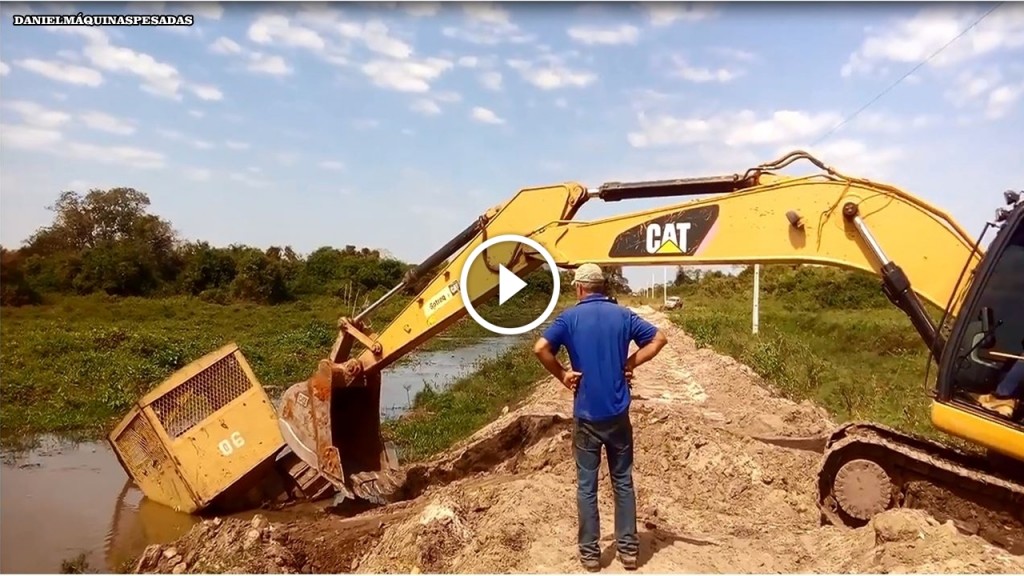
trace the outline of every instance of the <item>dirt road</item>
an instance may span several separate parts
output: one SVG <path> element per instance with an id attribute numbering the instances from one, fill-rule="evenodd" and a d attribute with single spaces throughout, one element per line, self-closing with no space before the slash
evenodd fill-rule
<path id="1" fill-rule="evenodd" d="M 863 529 L 851 530 L 820 525 L 813 485 L 818 456 L 753 441 L 744 435 L 810 435 L 833 426 L 823 409 L 774 397 L 752 370 L 709 350 L 697 350 L 690 339 L 655 311 L 645 307 L 637 311 L 668 332 L 669 344 L 655 360 L 636 371 L 632 412 L 637 444 L 635 469 L 641 542 L 640 572 L 955 572 L 1024 573 L 1024 560 L 912 510 L 887 512 Z M 553 380 L 543 384 L 523 403 L 436 461 L 409 469 L 409 500 L 347 519 L 326 515 L 317 519 L 270 525 L 263 521 L 207 521 L 170 548 L 152 547 L 141 560 L 136 571 L 365 572 L 582 572 L 576 553 L 575 473 L 569 439 L 571 395 Z M 600 493 L 605 569 L 618 572 L 611 532 L 613 513 L 610 484 L 603 472 Z"/>

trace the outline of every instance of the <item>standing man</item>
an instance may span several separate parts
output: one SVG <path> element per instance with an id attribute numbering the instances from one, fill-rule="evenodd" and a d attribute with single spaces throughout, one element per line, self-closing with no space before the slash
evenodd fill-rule
<path id="1" fill-rule="evenodd" d="M 615 535 L 620 560 L 627 571 L 636 569 L 639 544 L 636 525 L 636 506 L 632 472 L 634 449 L 633 431 L 629 415 L 630 397 L 630 381 L 634 369 L 655 357 L 667 341 L 662 332 L 630 310 L 619 305 L 607 295 L 607 285 L 601 267 L 587 262 L 576 269 L 573 281 L 579 303 L 558 316 L 535 344 L 534 352 L 547 370 L 574 393 L 574 451 L 577 470 L 578 544 L 582 564 L 590 571 L 600 570 L 600 525 L 597 498 L 597 483 L 603 445 L 606 453 L 615 496 Z M 562 345 L 567 348 L 571 369 L 564 368 L 556 357 Z M 630 341 L 640 346 L 635 354 L 628 356 Z"/>

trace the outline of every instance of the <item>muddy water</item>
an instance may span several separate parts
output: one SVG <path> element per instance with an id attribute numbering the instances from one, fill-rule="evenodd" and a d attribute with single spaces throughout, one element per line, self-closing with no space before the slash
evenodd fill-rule
<path id="1" fill-rule="evenodd" d="M 169 542 L 184 534 L 197 519 L 148 500 L 131 484 L 106 442 L 74 443 L 46 435 L 37 439 L 37 448 L 16 454 L 5 452 L 0 477 L 0 573 L 51 573 L 60 571 L 62 561 L 84 554 L 91 568 L 102 572 L 119 570 L 149 544 Z M 455 350 L 426 352 L 410 355 L 409 360 L 385 372 L 381 403 L 390 417 L 399 414 L 426 383 L 441 388 L 472 371 L 476 362 L 500 354 L 518 341 L 512 338 L 492 338 Z M 289 518 L 312 509 L 288 509 Z"/>

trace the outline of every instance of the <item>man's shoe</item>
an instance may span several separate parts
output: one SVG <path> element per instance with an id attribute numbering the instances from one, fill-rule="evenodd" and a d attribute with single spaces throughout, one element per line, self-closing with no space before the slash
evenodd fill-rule
<path id="1" fill-rule="evenodd" d="M 637 569 L 637 556 L 633 555 L 628 555 L 620 554 L 619 558 L 625 570 L 633 571 Z"/>
<path id="2" fill-rule="evenodd" d="M 592 572 L 597 572 L 601 570 L 600 560 L 596 558 L 581 558 L 581 562 L 583 566 L 587 571 Z"/>
<path id="3" fill-rule="evenodd" d="M 978 397 L 979 404 L 986 409 L 997 413 L 1004 417 L 1008 418 L 1012 417 L 1017 405 L 1016 400 L 1011 398 L 1000 398 L 991 394 L 986 394 Z"/>

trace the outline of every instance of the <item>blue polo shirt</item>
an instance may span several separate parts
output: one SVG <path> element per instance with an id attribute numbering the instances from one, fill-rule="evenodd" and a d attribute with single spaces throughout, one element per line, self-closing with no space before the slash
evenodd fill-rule
<path id="1" fill-rule="evenodd" d="M 557 354 L 562 346 L 566 346 L 573 370 L 582 374 L 574 400 L 574 417 L 589 421 L 604 420 L 622 414 L 630 406 L 630 393 L 624 374 L 631 341 L 642 347 L 649 343 L 655 336 L 657 329 L 632 311 L 601 295 L 589 295 L 574 306 L 562 312 L 544 332 L 543 337 L 550 343 L 552 351 Z"/>

